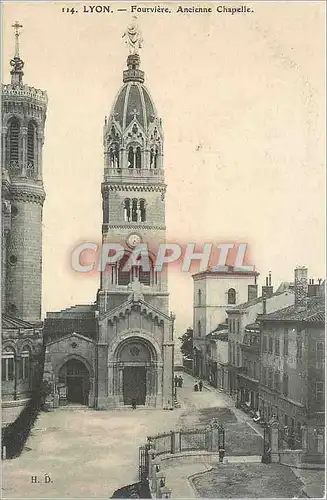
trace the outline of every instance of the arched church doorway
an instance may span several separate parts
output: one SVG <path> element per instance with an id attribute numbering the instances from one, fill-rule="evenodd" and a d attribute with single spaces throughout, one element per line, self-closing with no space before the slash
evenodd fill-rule
<path id="1" fill-rule="evenodd" d="M 82 361 L 75 359 L 70 359 L 60 368 L 59 375 L 59 386 L 63 384 L 65 397 L 65 404 L 77 404 L 88 405 L 89 403 L 90 381 L 89 372 L 86 366 Z"/>
<path id="2" fill-rule="evenodd" d="M 118 354 L 118 362 L 121 372 L 121 399 L 124 405 L 131 405 L 134 399 L 137 405 L 147 405 L 150 401 L 151 397 L 155 396 L 157 388 L 156 377 L 157 374 L 154 349 L 148 342 L 143 339 L 137 338 L 133 338 L 124 343 L 120 346 Z"/>

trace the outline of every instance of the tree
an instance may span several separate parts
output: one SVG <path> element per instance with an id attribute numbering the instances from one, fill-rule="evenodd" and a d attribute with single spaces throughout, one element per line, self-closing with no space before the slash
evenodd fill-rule
<path id="1" fill-rule="evenodd" d="M 179 339 L 181 342 L 181 351 L 183 355 L 184 359 L 185 358 L 193 359 L 193 330 L 190 326 L 186 331 Z"/>

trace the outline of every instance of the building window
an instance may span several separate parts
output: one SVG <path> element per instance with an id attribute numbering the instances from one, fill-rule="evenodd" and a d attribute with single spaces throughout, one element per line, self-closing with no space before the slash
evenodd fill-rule
<path id="1" fill-rule="evenodd" d="M 263 352 L 267 352 L 267 336 L 263 336 Z"/>
<path id="2" fill-rule="evenodd" d="M 256 380 L 257 374 L 257 366 L 256 362 L 253 362 L 253 378 L 255 378 Z"/>
<path id="3" fill-rule="evenodd" d="M 132 198 L 132 220 L 133 222 L 137 222 L 138 220 L 138 200 L 134 198 L 133 200 Z"/>
<path id="4" fill-rule="evenodd" d="M 24 380 L 29 380 L 30 374 L 30 351 L 29 347 L 24 347 L 21 355 L 20 372 L 20 378 Z"/>
<path id="5" fill-rule="evenodd" d="M 18 210 L 17 206 L 13 205 L 11 205 L 11 215 L 13 218 L 17 216 L 18 212 Z"/>
<path id="6" fill-rule="evenodd" d="M 141 283 L 146 286 L 150 286 L 153 281 L 153 279 L 151 279 L 151 273 L 153 273 L 153 265 L 151 260 L 150 257 L 148 257 L 149 261 L 149 269 L 148 271 L 144 269 L 143 270 L 141 266 L 138 267 L 138 275 L 140 283 Z M 136 273 L 137 275 L 137 270 Z"/>
<path id="7" fill-rule="evenodd" d="M 158 149 L 156 148 L 151 148 L 150 153 L 150 169 L 156 169 L 157 167 L 158 153 Z"/>
<path id="8" fill-rule="evenodd" d="M 240 331 L 240 321 L 238 318 L 236 321 L 236 331 L 239 335 Z"/>
<path id="9" fill-rule="evenodd" d="M 284 356 L 288 356 L 288 330 L 286 327 L 284 330 L 284 349 L 283 354 Z"/>
<path id="10" fill-rule="evenodd" d="M 130 222 L 131 212 L 131 205 L 129 197 L 124 200 L 124 218 L 125 222 Z"/>
<path id="11" fill-rule="evenodd" d="M 274 370 L 270 369 L 268 371 L 268 386 L 269 388 L 273 388 L 273 371 Z"/>
<path id="12" fill-rule="evenodd" d="M 109 150 L 109 166 L 112 168 L 118 168 L 120 167 L 119 160 L 119 146 L 117 143 L 113 143 L 115 144 L 112 144 L 110 149 Z"/>
<path id="13" fill-rule="evenodd" d="M 27 135 L 27 167 L 26 172 L 27 176 L 31 178 L 35 176 L 36 160 L 35 156 L 36 146 L 36 127 L 34 123 L 33 122 L 29 122 L 28 126 Z"/>
<path id="14" fill-rule="evenodd" d="M 17 263 L 17 259 L 16 255 L 11 255 L 9 258 L 10 263 L 11 265 L 15 265 Z"/>
<path id="15" fill-rule="evenodd" d="M 317 381 L 315 384 L 315 397 L 317 402 L 323 402 L 324 400 L 324 382 L 322 381 Z"/>
<path id="16" fill-rule="evenodd" d="M 275 355 L 278 355 L 279 357 L 280 353 L 280 342 L 279 338 L 276 338 L 275 341 Z"/>
<path id="17" fill-rule="evenodd" d="M 10 347 L 6 347 L 3 351 L 2 356 L 2 381 L 13 381 L 15 377 L 15 353 L 14 349 Z"/>
<path id="18" fill-rule="evenodd" d="M 230 288 L 228 291 L 228 304 L 235 304 L 236 302 L 236 292 L 234 288 Z"/>
<path id="19" fill-rule="evenodd" d="M 146 203 L 145 199 L 139 199 L 134 198 L 132 199 L 126 198 L 123 203 L 124 221 L 127 222 L 146 222 Z"/>
<path id="20" fill-rule="evenodd" d="M 297 360 L 301 360 L 302 358 L 302 353 L 303 355 L 302 348 L 302 340 L 299 340 L 298 338 L 297 343 Z"/>
<path id="21" fill-rule="evenodd" d="M 287 374 L 283 374 L 283 392 L 284 396 L 288 397 L 288 376 Z"/>
<path id="22" fill-rule="evenodd" d="M 129 145 L 127 157 L 128 159 L 128 168 L 132 169 L 135 168 L 140 169 L 142 166 L 142 155 L 141 148 L 138 146 L 134 147 Z"/>
<path id="23" fill-rule="evenodd" d="M 141 168 L 141 149 L 142 148 L 138 147 L 136 149 L 136 155 L 135 153 L 136 158 L 135 165 L 136 163 L 136 168 Z"/>
<path id="24" fill-rule="evenodd" d="M 262 384 L 266 386 L 267 384 L 267 369 L 266 367 L 262 367 Z"/>
<path id="25" fill-rule="evenodd" d="M 274 384 L 275 390 L 279 392 L 280 390 L 280 376 L 279 371 L 275 371 L 274 376 Z"/>
<path id="26" fill-rule="evenodd" d="M 201 305 L 202 299 L 201 301 L 202 297 L 201 298 L 202 293 L 200 289 L 198 291 L 198 305 L 201 306 L 202 304 Z"/>
<path id="27" fill-rule="evenodd" d="M 241 347 L 237 346 L 237 366 L 240 366 L 240 348 Z"/>
<path id="28" fill-rule="evenodd" d="M 325 354 L 324 347 L 324 343 L 322 342 L 317 342 L 316 345 L 316 356 L 317 366 L 318 368 L 322 368 L 324 366 Z"/>
<path id="29" fill-rule="evenodd" d="M 131 145 L 128 150 L 128 168 L 134 168 L 135 164 L 134 153 L 133 148 Z"/>
<path id="30" fill-rule="evenodd" d="M 12 172 L 16 174 L 19 170 L 19 140 L 20 126 L 19 122 L 17 118 L 12 118 L 9 123 L 8 138 L 8 142 L 7 146 L 9 155 L 9 167 Z"/>
<path id="31" fill-rule="evenodd" d="M 146 214 L 145 201 L 144 199 L 140 199 L 139 203 L 140 207 L 140 220 L 141 222 L 145 222 L 146 220 Z"/>
<path id="32" fill-rule="evenodd" d="M 134 265 L 129 269 L 124 269 L 126 264 L 130 257 L 130 254 L 125 254 L 123 258 L 119 261 L 118 266 L 118 271 L 117 284 L 124 286 L 128 285 L 133 282 L 136 277 L 143 285 L 150 286 L 157 282 L 157 275 L 154 270 L 153 263 L 150 257 L 147 256 L 149 264 L 149 270 L 142 269 L 142 265 Z M 139 260 L 141 260 L 141 256 L 139 256 Z"/>
<path id="33" fill-rule="evenodd" d="M 201 322 L 199 319 L 198 324 L 198 336 L 201 337 L 201 332 L 202 334 L 201 329 L 202 331 Z"/>
<path id="34" fill-rule="evenodd" d="M 233 365 L 235 365 L 235 346 L 233 343 Z"/>
<path id="35" fill-rule="evenodd" d="M 271 335 L 269 338 L 269 353 L 273 353 L 273 338 Z"/>

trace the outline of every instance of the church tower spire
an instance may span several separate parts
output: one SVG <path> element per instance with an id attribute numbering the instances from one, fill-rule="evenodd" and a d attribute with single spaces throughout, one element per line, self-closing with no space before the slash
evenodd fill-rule
<path id="1" fill-rule="evenodd" d="M 134 245 L 143 243 L 154 248 L 165 241 L 165 186 L 163 163 L 163 146 L 164 138 L 162 124 L 149 91 L 144 84 L 145 78 L 144 71 L 140 69 L 140 60 L 139 51 L 144 39 L 134 21 L 127 29 L 123 36 L 128 47 L 127 68 L 123 73 L 123 85 L 117 95 L 109 116 L 105 119 L 104 132 L 104 179 L 102 185 L 103 207 L 103 242 L 115 241 L 126 247 L 126 261 Z M 122 271 L 123 262 L 102 274 L 101 281 L 101 289 L 109 301 L 111 293 L 116 299 L 126 300 L 129 293 L 128 286 L 137 278 L 144 286 L 144 295 L 146 300 L 168 314 L 167 276 L 163 270 L 160 274 L 155 271 L 153 256 L 149 272 L 136 267 L 127 272 Z"/>
<path id="2" fill-rule="evenodd" d="M 1 151 L 1 167 L 8 180 L 8 205 L 11 213 L 10 226 L 3 238 L 3 253 L 2 258 L 3 280 L 5 280 L 5 291 L 2 298 L 2 302 L 5 310 L 10 315 L 30 322 L 39 321 L 41 317 L 42 252 L 42 214 L 45 195 L 43 186 L 42 161 L 42 154 L 44 139 L 44 131 L 47 107 L 47 92 L 23 84 L 23 71 L 24 63 L 20 56 L 19 38 L 22 25 L 16 21 L 13 25 L 15 36 L 15 47 L 14 58 L 10 61 L 11 67 L 11 84 L 2 84 L 1 135 L 2 146 Z"/>
<path id="3" fill-rule="evenodd" d="M 11 74 L 11 81 L 12 85 L 22 85 L 23 83 L 22 79 L 24 74 L 23 72 L 24 62 L 20 57 L 19 48 L 19 42 L 20 30 L 23 26 L 17 20 L 12 26 L 15 31 L 15 53 L 13 59 L 11 59 L 10 63 L 12 67 Z"/>

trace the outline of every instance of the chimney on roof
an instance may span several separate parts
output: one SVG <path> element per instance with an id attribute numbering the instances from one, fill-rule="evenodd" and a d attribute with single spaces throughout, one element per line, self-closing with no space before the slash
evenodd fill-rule
<path id="1" fill-rule="evenodd" d="M 318 279 L 317 281 L 318 281 L 316 284 L 314 279 L 309 279 L 308 287 L 308 291 L 307 296 L 310 297 L 316 296 L 320 296 L 324 295 L 324 284 L 322 284 L 322 279 Z"/>
<path id="2" fill-rule="evenodd" d="M 256 284 L 250 284 L 252 285 L 248 285 L 248 301 L 254 300 L 255 299 L 258 297 L 258 285 Z"/>
<path id="3" fill-rule="evenodd" d="M 267 312 L 267 302 L 265 297 L 264 296 L 262 303 L 263 309 L 262 307 L 263 311 L 262 309 L 262 314 L 266 314 Z"/>
<path id="4" fill-rule="evenodd" d="M 308 277 L 307 279 L 308 269 L 304 266 L 298 266 L 294 271 L 294 281 L 295 303 L 295 308 L 300 309 L 306 308 L 307 303 L 308 285 Z"/>
<path id="5" fill-rule="evenodd" d="M 262 297 L 266 298 L 266 299 L 271 297 L 273 294 L 274 293 L 272 284 L 271 275 L 271 271 L 269 271 L 269 275 L 266 278 L 266 285 L 264 286 L 262 286 Z"/>

